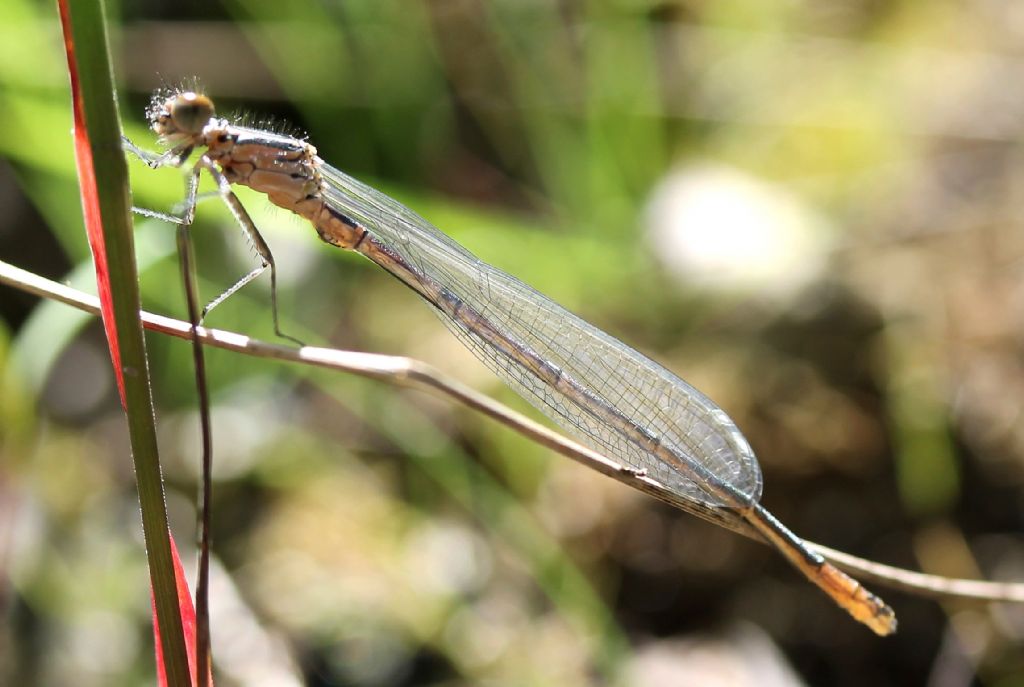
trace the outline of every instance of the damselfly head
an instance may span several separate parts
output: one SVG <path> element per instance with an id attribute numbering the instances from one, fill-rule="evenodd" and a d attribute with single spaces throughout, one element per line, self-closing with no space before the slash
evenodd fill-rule
<path id="1" fill-rule="evenodd" d="M 155 96 L 147 114 L 152 128 L 161 138 L 172 142 L 198 136 L 216 113 L 212 100 L 205 95 L 191 91 L 179 91 L 171 93 Z"/>

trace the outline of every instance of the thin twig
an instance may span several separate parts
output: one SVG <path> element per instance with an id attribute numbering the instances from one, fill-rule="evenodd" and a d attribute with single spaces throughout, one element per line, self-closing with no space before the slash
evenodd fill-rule
<path id="1" fill-rule="evenodd" d="M 323 367 L 414 388 L 432 389 L 490 417 L 537 443 L 669 505 L 758 541 L 764 540 L 733 511 L 726 508 L 713 508 L 685 500 L 642 472 L 619 464 L 563 436 L 472 389 L 425 363 L 411 358 L 306 346 L 299 349 L 268 343 L 235 333 L 200 326 L 195 333 L 204 344 L 249 355 Z M 1024 583 L 1003 583 L 942 577 L 889 566 L 807 542 L 838 567 L 884 586 L 925 597 L 1024 603 Z M 0 261 L 0 281 L 38 296 L 59 301 L 95 315 L 100 311 L 97 298 L 12 266 Z M 143 311 L 141 320 L 147 329 L 185 339 L 191 339 L 192 329 L 189 323 Z"/>
<path id="2" fill-rule="evenodd" d="M 207 687 L 212 685 L 212 668 L 211 633 L 209 609 L 209 578 L 212 519 L 212 462 L 213 458 L 212 427 L 204 348 L 196 333 L 200 316 L 200 309 L 195 281 L 194 257 L 189 234 L 190 224 L 179 224 L 176 231 L 176 237 L 190 328 L 189 340 L 192 348 L 199 417 L 201 444 L 201 483 L 199 497 L 198 547 L 199 551 L 195 595 L 196 628 L 195 643 L 196 669 L 196 686 Z"/>

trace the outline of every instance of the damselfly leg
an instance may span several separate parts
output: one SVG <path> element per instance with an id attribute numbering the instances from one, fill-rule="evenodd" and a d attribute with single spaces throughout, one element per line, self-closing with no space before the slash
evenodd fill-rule
<path id="1" fill-rule="evenodd" d="M 227 178 L 205 155 L 201 155 L 186 176 L 186 197 L 177 212 L 165 213 L 135 206 L 131 209 L 137 214 L 190 228 L 193 223 L 198 202 L 208 197 L 218 197 L 225 203 L 260 263 L 205 306 L 200 313 L 199 324 L 203 323 L 210 312 L 269 268 L 271 283 L 271 304 L 273 325 L 276 334 L 301 346 L 305 343 L 284 332 L 280 325 L 277 291 L 277 266 L 270 248 L 247 211 L 233 191 Z M 142 149 L 123 136 L 123 146 L 125 151 L 137 157 L 153 169 L 164 167 L 183 167 L 193 150 L 192 146 L 176 147 L 162 154 L 156 154 Z M 205 170 L 217 186 L 217 191 L 207 194 L 198 194 L 200 174 Z"/>

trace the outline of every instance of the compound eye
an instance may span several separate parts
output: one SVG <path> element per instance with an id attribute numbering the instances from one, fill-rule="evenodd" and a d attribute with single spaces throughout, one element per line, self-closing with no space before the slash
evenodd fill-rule
<path id="1" fill-rule="evenodd" d="M 215 114 L 213 103 L 207 96 L 187 91 L 176 96 L 170 110 L 170 117 L 179 131 L 190 134 L 199 134 Z"/>

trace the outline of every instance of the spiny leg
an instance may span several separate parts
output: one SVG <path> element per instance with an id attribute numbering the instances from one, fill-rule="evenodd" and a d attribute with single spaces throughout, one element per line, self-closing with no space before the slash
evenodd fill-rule
<path id="1" fill-rule="evenodd" d="M 185 199 L 180 206 L 180 215 L 174 212 L 165 213 L 132 205 L 133 213 L 178 225 L 186 228 L 190 228 L 194 220 L 196 206 L 201 197 L 197 192 L 199 180 L 200 169 L 197 165 L 186 177 L 186 190 Z"/>
<path id="2" fill-rule="evenodd" d="M 132 211 L 136 214 L 183 226 L 190 226 L 194 220 L 195 208 L 198 201 L 198 187 L 199 175 L 201 167 L 197 163 L 186 178 L 186 196 L 181 214 L 165 213 L 132 205 Z M 126 137 L 122 136 L 123 149 L 141 160 L 153 169 L 167 166 L 176 167 L 181 167 L 194 148 L 190 145 L 171 149 L 161 154 L 151 152 L 138 147 Z"/>
<path id="3" fill-rule="evenodd" d="M 231 189 L 230 182 L 210 159 L 204 155 L 196 162 L 186 180 L 186 197 L 182 214 L 165 213 L 133 206 L 132 212 L 189 228 L 194 220 L 196 203 L 202 198 L 214 195 L 219 196 L 227 206 L 249 240 L 261 263 L 203 308 L 200 318 L 200 324 L 214 308 L 258 276 L 269 267 L 271 274 L 271 298 L 273 323 L 276 334 L 301 346 L 305 343 L 283 332 L 281 328 L 277 302 L 277 277 L 276 264 L 269 247 L 244 207 Z M 136 156 L 153 169 L 168 166 L 180 167 L 191 154 L 193 147 L 189 145 L 171 149 L 160 155 L 139 148 L 126 137 L 121 137 L 125 151 Z M 202 169 L 207 169 L 219 189 L 212 194 L 198 194 L 199 175 Z"/>
<path id="4" fill-rule="evenodd" d="M 287 339 L 301 346 L 306 345 L 302 341 L 283 332 L 280 328 L 277 298 L 277 276 L 276 265 L 271 250 L 246 210 L 232 190 L 229 182 L 225 175 L 204 155 L 196 164 L 197 170 L 201 166 L 208 171 L 217 184 L 220 196 L 232 213 L 260 260 L 261 264 L 249 272 L 223 293 L 208 304 L 203 310 L 201 319 L 205 319 L 206 315 L 214 308 L 258 276 L 266 269 L 270 268 L 271 284 L 271 299 L 273 324 L 277 336 Z"/>
<path id="5" fill-rule="evenodd" d="M 172 148 L 162 153 L 156 153 L 142 149 L 125 136 L 122 136 L 122 147 L 124 151 L 133 155 L 138 158 L 150 167 L 154 169 L 167 166 L 181 167 L 192 152 L 194 146 L 190 144 L 182 145 Z"/>

